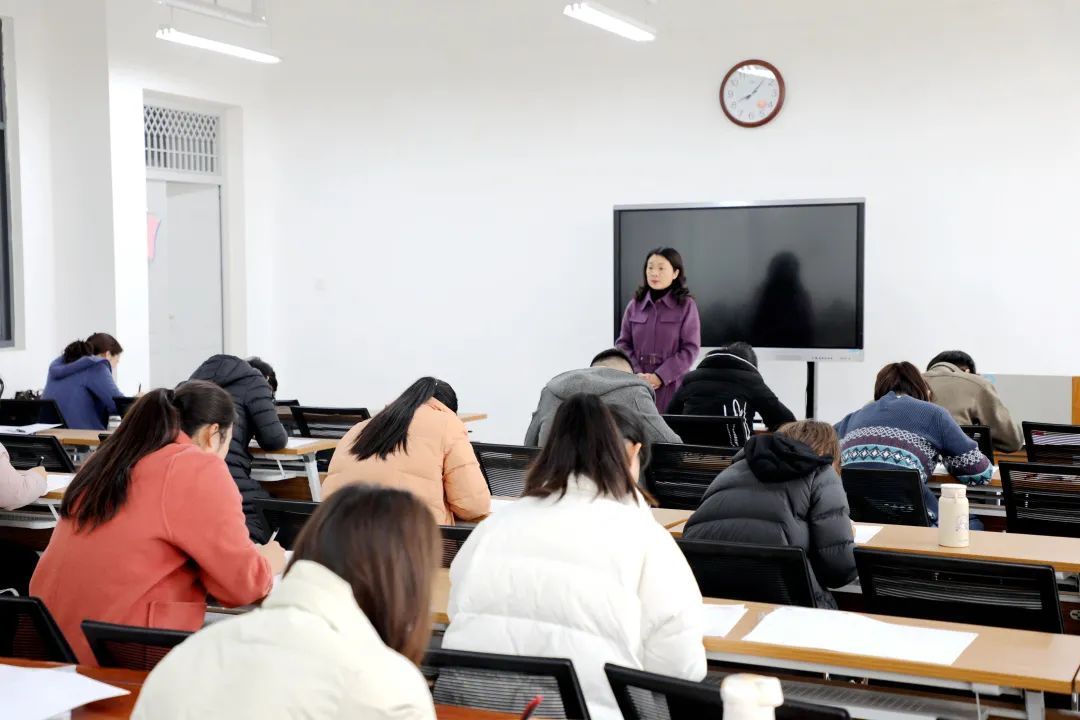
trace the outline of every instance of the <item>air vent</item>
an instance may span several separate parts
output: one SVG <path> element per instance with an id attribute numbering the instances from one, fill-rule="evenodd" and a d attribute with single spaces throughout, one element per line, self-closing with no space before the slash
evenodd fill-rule
<path id="1" fill-rule="evenodd" d="M 220 116 L 160 106 L 144 105 L 145 162 L 147 168 L 189 174 L 220 176 Z"/>

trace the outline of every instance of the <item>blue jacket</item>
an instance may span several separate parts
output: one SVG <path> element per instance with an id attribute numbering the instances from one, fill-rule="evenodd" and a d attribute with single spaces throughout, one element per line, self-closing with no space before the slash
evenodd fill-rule
<path id="1" fill-rule="evenodd" d="M 113 380 L 110 364 L 107 359 L 96 356 L 85 356 L 65 365 L 62 358 L 58 358 L 50 364 L 46 386 L 42 398 L 55 400 L 69 428 L 80 429 L 106 429 L 109 415 L 116 413 L 115 398 L 123 395 Z"/>

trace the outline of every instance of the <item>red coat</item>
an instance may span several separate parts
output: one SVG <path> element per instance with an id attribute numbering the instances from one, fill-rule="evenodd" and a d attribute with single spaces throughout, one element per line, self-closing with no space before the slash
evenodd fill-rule
<path id="1" fill-rule="evenodd" d="M 194 631 L 203 626 L 208 592 L 224 605 L 235 606 L 252 603 L 267 595 L 272 583 L 271 569 L 249 538 L 238 490 L 222 460 L 197 448 L 183 433 L 174 442 L 143 458 L 133 468 L 126 502 L 111 520 L 91 531 L 76 532 L 72 521 L 60 520 L 30 582 L 30 593 L 43 600 L 82 664 L 97 664 L 82 632 L 80 623 L 86 619 L 129 625 Z"/>

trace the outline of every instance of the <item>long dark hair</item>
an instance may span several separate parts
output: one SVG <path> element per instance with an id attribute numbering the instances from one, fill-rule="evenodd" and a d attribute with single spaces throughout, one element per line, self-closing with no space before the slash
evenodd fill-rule
<path id="1" fill-rule="evenodd" d="M 64 494 L 60 510 L 60 517 L 73 520 L 77 531 L 92 530 L 113 518 L 126 501 L 133 466 L 147 455 L 175 441 L 180 431 L 192 436 L 202 426 L 218 424 L 222 438 L 235 421 L 235 409 L 231 396 L 215 384 L 203 381 L 192 380 L 184 383 L 175 390 L 156 389 L 149 392 L 134 403 L 117 430 L 86 462 L 77 473 Z"/>
<path id="2" fill-rule="evenodd" d="M 886 365 L 878 374 L 875 381 L 874 396 L 875 401 L 892 392 L 909 396 L 918 400 L 929 401 L 931 396 L 931 390 L 920 372 L 912 363 L 905 361 Z"/>
<path id="3" fill-rule="evenodd" d="M 335 573 L 350 585 L 356 602 L 386 645 L 418 664 L 425 654 L 431 633 L 430 604 L 432 579 L 440 557 L 439 547 L 440 537 L 431 511 L 411 493 L 377 486 L 352 485 L 344 487 L 323 501 L 304 527 L 294 546 L 294 553 L 286 574 L 298 560 L 314 561 Z"/>
<path id="4" fill-rule="evenodd" d="M 124 350 L 114 336 L 101 332 L 90 335 L 85 341 L 77 340 L 66 346 L 63 352 L 63 363 L 68 364 L 86 356 L 94 356 L 108 353 L 114 355 L 120 355 Z"/>
<path id="5" fill-rule="evenodd" d="M 423 377 L 415 382 L 395 400 L 374 416 L 363 429 L 352 445 L 351 452 L 359 461 L 374 456 L 382 459 L 399 450 L 407 453 L 407 432 L 417 409 L 432 397 L 447 406 L 451 411 L 456 413 L 458 409 L 458 399 L 453 389 L 447 382 L 431 377 Z"/>
<path id="6" fill-rule="evenodd" d="M 639 492 L 630 471 L 624 442 L 612 413 L 602 401 L 593 394 L 580 393 L 572 396 L 562 403 L 555 415 L 547 442 L 527 473 L 523 496 L 545 498 L 557 493 L 561 499 L 566 493 L 570 476 L 583 476 L 592 480 L 598 488 L 598 496 L 609 496 L 617 500 Z"/>
<path id="7" fill-rule="evenodd" d="M 639 301 L 645 298 L 650 289 L 647 280 L 647 268 L 649 259 L 655 256 L 660 256 L 666 259 L 678 273 L 670 288 L 671 295 L 679 304 L 683 304 L 690 295 L 683 260 L 680 253 L 675 249 L 667 247 L 659 247 L 650 251 L 646 256 L 643 266 L 643 278 L 642 283 L 635 292 L 634 298 Z"/>

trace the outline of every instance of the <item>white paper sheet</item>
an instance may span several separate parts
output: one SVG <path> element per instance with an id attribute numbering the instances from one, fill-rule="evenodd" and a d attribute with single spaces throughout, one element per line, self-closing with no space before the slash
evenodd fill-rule
<path id="1" fill-rule="evenodd" d="M 291 449 L 304 447 L 319 441 L 319 438 L 289 437 L 287 441 L 286 447 Z M 256 440 L 252 440 L 249 444 L 249 448 L 254 449 L 261 449 Z M 272 454 L 274 451 L 265 451 Z"/>
<path id="2" fill-rule="evenodd" d="M 99 700 L 126 695 L 130 692 L 73 672 L 54 669 L 39 669 L 0 665 L 0 697 L 2 701 L 2 717 L 6 720 L 43 720 Z"/>
<path id="3" fill-rule="evenodd" d="M 740 621 L 747 611 L 746 606 L 742 604 L 726 605 L 704 604 L 704 637 L 725 637 Z"/>
<path id="4" fill-rule="evenodd" d="M 946 665 L 951 665 L 976 638 L 976 633 L 951 631 L 888 623 L 854 613 L 797 607 L 784 607 L 773 610 L 745 637 L 745 641 L 793 647 L 811 648 L 904 661 Z"/>
<path id="5" fill-rule="evenodd" d="M 935 465 L 934 474 L 937 475 L 948 475 L 949 471 L 944 464 L 939 462 Z M 992 466 L 992 478 L 996 479 L 1000 479 L 1000 470 L 998 466 Z M 955 482 L 955 480 L 950 480 L 947 482 Z"/>
<path id="6" fill-rule="evenodd" d="M 282 580 L 283 576 L 283 573 L 274 576 L 273 579 L 272 591 L 276 589 Z M 286 568 L 293 557 L 293 551 L 289 550 L 285 550 L 285 562 Z"/>
<path id="7" fill-rule="evenodd" d="M 75 475 L 71 474 L 49 474 L 47 477 L 47 484 L 46 493 L 56 492 L 57 491 L 66 488 L 72 481 Z"/>
<path id="8" fill-rule="evenodd" d="M 876 534 L 882 530 L 883 526 L 879 525 L 856 525 L 854 529 L 854 540 L 855 544 L 864 544 L 870 541 Z"/>
<path id="9" fill-rule="evenodd" d="M 60 424 L 49 424 L 40 423 L 21 426 L 4 426 L 0 425 L 0 433 L 5 434 L 35 434 L 42 431 L 60 427 Z"/>

